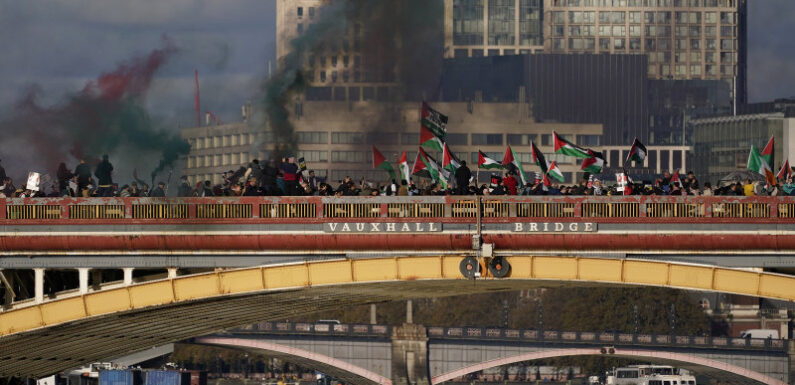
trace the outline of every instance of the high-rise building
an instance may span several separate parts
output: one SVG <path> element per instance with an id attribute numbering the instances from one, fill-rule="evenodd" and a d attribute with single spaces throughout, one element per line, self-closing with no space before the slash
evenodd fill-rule
<path id="1" fill-rule="evenodd" d="M 648 76 L 652 79 L 699 80 L 722 80 L 729 84 L 736 103 L 746 102 L 746 0 L 544 0 L 544 48 L 546 52 L 559 53 L 599 53 L 644 54 L 649 57 Z"/>
<path id="2" fill-rule="evenodd" d="M 445 58 L 457 58 L 525 54 L 543 52 L 542 19 L 542 0 L 444 0 L 445 19 L 444 28 L 444 36 Z"/>

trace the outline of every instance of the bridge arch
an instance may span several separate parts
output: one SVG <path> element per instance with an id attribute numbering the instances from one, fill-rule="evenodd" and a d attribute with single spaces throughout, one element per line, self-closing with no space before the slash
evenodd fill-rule
<path id="1" fill-rule="evenodd" d="M 200 337 L 193 340 L 193 342 L 200 344 L 226 347 L 235 349 L 250 350 L 269 353 L 290 362 L 301 364 L 311 363 L 313 367 L 342 380 L 346 383 L 358 385 L 392 385 L 392 380 L 382 375 L 353 364 L 349 362 L 299 348 L 278 344 L 263 340 L 240 338 L 214 337 Z"/>
<path id="2" fill-rule="evenodd" d="M 415 298 L 569 285 L 641 285 L 721 292 L 795 301 L 795 277 L 735 269 L 657 261 L 541 256 L 513 256 L 507 258 L 512 266 L 510 276 L 504 279 L 483 278 L 473 281 L 464 279 L 459 271 L 460 256 L 418 257 L 343 259 L 217 271 L 63 296 L 40 304 L 22 303 L 0 313 L 0 376 L 19 376 L 40 377 L 96 360 L 119 356 L 154 346 L 212 333 L 222 329 L 262 321 L 283 319 L 342 306 Z"/>
<path id="3" fill-rule="evenodd" d="M 727 363 L 687 354 L 661 351 L 651 351 L 636 349 L 629 349 L 615 348 L 615 353 L 610 357 L 644 358 L 657 361 L 681 363 L 723 372 L 755 381 L 763 384 L 780 385 L 786 385 L 788 383 L 754 371 Z M 431 378 L 431 385 L 437 385 L 464 375 L 491 368 L 520 362 L 554 358 L 578 356 L 597 356 L 604 355 L 600 347 L 593 348 L 567 348 L 526 353 L 483 362 L 437 375 Z"/>

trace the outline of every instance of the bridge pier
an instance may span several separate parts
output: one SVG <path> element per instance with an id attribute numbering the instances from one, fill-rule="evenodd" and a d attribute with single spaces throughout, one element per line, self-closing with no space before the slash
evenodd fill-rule
<path id="1" fill-rule="evenodd" d="M 44 278 L 45 268 L 34 268 L 34 287 L 35 285 L 34 294 L 35 303 L 42 303 L 44 300 Z"/>
<path id="2" fill-rule="evenodd" d="M 80 294 L 84 294 L 88 293 L 89 273 L 90 269 L 88 268 L 78 268 L 79 282 L 79 292 Z"/>
<path id="3" fill-rule="evenodd" d="M 131 285 L 133 282 L 133 274 L 134 268 L 123 268 L 123 279 L 124 285 Z"/>
<path id="4" fill-rule="evenodd" d="M 425 326 L 405 323 L 401 326 L 393 328 L 392 338 L 392 385 L 430 385 L 430 375 L 428 363 L 427 336 L 427 332 Z"/>

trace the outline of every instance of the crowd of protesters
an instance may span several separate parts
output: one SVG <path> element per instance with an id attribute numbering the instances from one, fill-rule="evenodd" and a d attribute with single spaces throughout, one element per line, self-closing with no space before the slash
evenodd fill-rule
<path id="1" fill-rule="evenodd" d="M 604 195 L 713 196 L 795 195 L 795 184 L 789 179 L 781 185 L 771 186 L 750 180 L 725 184 L 715 188 L 709 183 L 700 184 L 692 171 L 680 179 L 666 171 L 652 182 L 619 184 L 613 183 L 609 184 L 592 176 L 570 185 L 545 181 L 532 172 L 526 174 L 530 180 L 523 186 L 516 170 L 487 174 L 488 183 L 477 185 L 465 161 L 450 177 L 449 185 L 445 186 L 425 178 L 413 178 L 420 180 L 419 184 L 394 179 L 387 183 L 373 183 L 363 179 L 357 182 L 347 176 L 332 186 L 324 178 L 316 177 L 313 170 L 301 170 L 294 157 L 284 158 L 278 164 L 274 159 L 261 163 L 256 159 L 238 169 L 223 173 L 223 183 L 214 184 L 210 181 L 198 182 L 194 185 L 189 184 L 186 177 L 182 177 L 176 192 L 169 193 L 167 183 L 161 181 L 152 188 L 146 183 L 138 179 L 128 184 L 120 185 L 113 182 L 113 166 L 106 155 L 93 169 L 82 159 L 72 172 L 62 162 L 58 168 L 55 180 L 48 186 L 42 184 L 37 191 L 26 186 L 15 187 L 14 181 L 6 175 L 5 171 L 0 165 L 0 198 L 25 197 L 147 197 L 272 196 L 381 196 L 508 195 Z"/>

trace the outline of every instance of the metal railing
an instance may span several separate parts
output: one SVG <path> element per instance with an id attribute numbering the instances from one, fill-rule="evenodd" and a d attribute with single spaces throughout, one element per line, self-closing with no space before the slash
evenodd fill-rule
<path id="1" fill-rule="evenodd" d="M 666 346 L 685 347 L 735 349 L 749 349 L 786 352 L 788 340 L 779 339 L 754 339 L 704 336 L 684 336 L 664 334 L 637 334 L 613 332 L 590 332 L 520 329 L 512 329 L 481 327 L 427 327 L 427 337 L 436 340 L 467 340 L 516 341 L 573 344 Z M 236 334 L 295 335 L 316 335 L 361 337 L 391 337 L 393 327 L 386 325 L 320 323 L 263 322 L 246 328 L 232 329 L 226 332 Z"/>
<path id="2" fill-rule="evenodd" d="M 654 334 L 639 334 L 604 332 L 583 332 L 546 330 L 542 331 L 535 330 L 470 327 L 427 327 L 428 337 L 432 339 L 459 339 L 521 341 L 541 341 L 551 343 L 572 343 L 622 345 L 647 345 L 689 347 L 753 349 L 772 351 L 787 351 L 787 341 L 779 339 L 754 339 L 704 336 L 686 336 Z"/>
<path id="3" fill-rule="evenodd" d="M 232 329 L 228 331 L 229 333 L 242 334 L 280 334 L 303 335 L 316 335 L 370 337 L 390 337 L 392 333 L 392 327 L 388 325 L 354 324 L 347 324 L 329 323 L 321 322 L 317 323 L 267 322 L 263 322 L 244 328 Z"/>
<path id="4" fill-rule="evenodd" d="M 586 218 L 590 221 L 625 222 L 661 221 L 679 222 L 686 218 L 692 220 L 731 222 L 768 222 L 791 223 L 795 215 L 795 197 L 662 197 L 652 196 L 596 197 L 580 196 L 484 197 L 480 200 L 465 196 L 437 197 L 422 196 L 416 197 L 281 197 L 155 198 L 48 198 L 0 199 L 0 218 L 10 221 L 108 220 L 134 219 L 139 220 L 163 220 L 184 219 L 207 220 L 231 219 L 244 220 L 275 219 L 300 221 L 304 219 L 389 218 L 454 218 L 459 221 L 473 220 L 479 216 L 486 221 L 502 218 L 523 218 L 527 220 L 549 218 Z"/>

